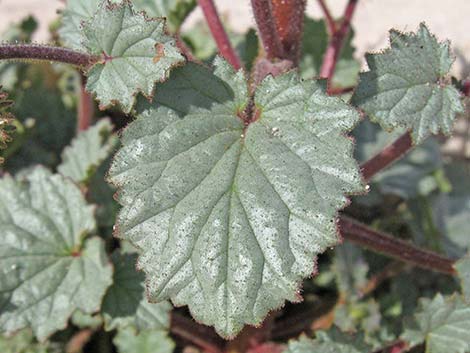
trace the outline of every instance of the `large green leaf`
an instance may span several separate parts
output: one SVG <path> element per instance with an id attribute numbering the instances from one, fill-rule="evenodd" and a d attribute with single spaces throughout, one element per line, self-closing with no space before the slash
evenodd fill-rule
<path id="1" fill-rule="evenodd" d="M 131 327 L 127 327 L 118 331 L 118 334 L 114 337 L 113 342 L 116 346 L 119 353 L 171 353 L 174 351 L 175 345 L 171 338 L 167 334 L 165 331 L 157 330 L 147 330 L 137 333 L 136 330 Z"/>
<path id="2" fill-rule="evenodd" d="M 463 108 L 458 91 L 447 83 L 448 75 L 453 59 L 450 54 L 449 42 L 439 43 L 435 37 L 430 33 L 425 25 L 421 24 L 417 33 L 401 33 L 394 30 L 390 31 L 390 48 L 378 54 L 367 54 L 366 59 L 370 70 L 361 74 L 359 84 L 351 101 L 367 113 L 371 119 L 380 123 L 384 129 L 390 130 L 400 127 L 411 130 L 414 142 L 420 143 L 431 133 L 436 134 L 440 131 L 447 134 L 451 133 L 453 121 L 457 113 L 463 112 Z"/>
<path id="3" fill-rule="evenodd" d="M 149 19 L 142 13 L 135 13 L 129 2 L 125 1 L 120 4 L 112 4 L 108 2 L 103 2 L 92 19 L 84 24 L 83 31 L 85 38 L 84 45 L 90 54 L 102 57 L 87 73 L 88 79 L 86 89 L 95 94 L 100 103 L 102 109 L 119 102 L 125 112 L 129 112 L 134 104 L 137 93 L 141 92 L 148 97 L 152 97 L 156 81 L 165 81 L 168 76 L 171 68 L 184 62 L 184 58 L 176 47 L 175 40 L 166 33 L 165 20 L 161 18 Z"/>
<path id="4" fill-rule="evenodd" d="M 59 175 L 53 175 L 45 169 L 38 167 L 32 171 L 24 181 L 16 180 L 7 175 L 0 182 L 0 228 L 2 232 L 0 243 L 0 328 L 8 333 L 30 326 L 39 339 L 43 339 L 56 331 L 65 327 L 70 316 L 77 308 L 88 313 L 98 310 L 107 287 L 111 284 L 112 268 L 106 257 L 103 243 L 98 238 L 84 239 L 95 227 L 92 207 L 87 205 L 79 189 L 70 181 Z"/>
<path id="5" fill-rule="evenodd" d="M 115 252 L 112 257 L 113 262 L 115 269 L 113 284 L 108 290 L 104 299 L 102 307 L 102 314 L 104 318 L 106 329 L 110 330 L 131 325 L 135 327 L 139 330 L 150 329 L 158 329 L 163 330 L 169 328 L 169 312 L 172 307 L 170 303 L 166 301 L 157 304 L 149 303 L 145 295 L 144 277 L 143 273 L 136 272 L 135 267 L 137 256 L 134 254 L 122 254 Z"/>
<path id="6" fill-rule="evenodd" d="M 353 127 L 359 118 L 357 112 L 338 98 L 328 97 L 320 84 L 314 81 L 304 82 L 294 73 L 266 78 L 257 89 L 253 106 L 249 105 L 247 82 L 242 72 L 235 73 L 225 61 L 217 57 L 214 72 L 192 63 L 174 71 L 171 79 L 158 90 L 153 105 L 143 101 L 138 108 L 139 116 L 123 133 L 121 150 L 117 153 L 109 174 L 110 181 L 120 188 L 118 200 L 123 206 L 116 225 L 116 235 L 129 240 L 143 251 L 137 265 L 147 273 L 147 286 L 150 299 L 158 301 L 170 298 L 177 305 L 188 305 L 195 319 L 216 328 L 223 337 L 233 337 L 246 324 L 258 325 L 269 311 L 283 304 L 284 300 L 299 301 L 300 281 L 314 272 L 314 257 L 337 242 L 335 215 L 348 202 L 344 194 L 363 191 L 363 187 L 356 163 L 352 157 L 352 142 L 342 134 Z M 256 121 L 244 124 L 243 116 Z"/>
<path id="7" fill-rule="evenodd" d="M 61 25 L 58 32 L 63 43 L 69 47 L 80 50 L 86 50 L 83 45 L 84 37 L 81 30 L 83 23 L 91 19 L 97 10 L 100 4 L 107 0 L 68 0 L 62 16 Z M 145 11 L 149 17 L 165 17 L 169 26 L 172 31 L 176 31 L 188 15 L 196 7 L 196 0 L 133 0 L 132 3 L 137 11 Z M 123 0 L 110 0 L 111 3 L 119 3 Z"/>
<path id="8" fill-rule="evenodd" d="M 470 342 L 468 334 L 470 331 L 470 307 L 462 302 L 460 297 L 456 296 L 445 298 L 439 294 L 433 299 L 422 299 L 420 302 L 420 310 L 415 315 L 414 321 L 409 324 L 402 337 L 412 345 L 426 343 L 426 353 L 466 353 L 470 351 Z"/>
<path id="9" fill-rule="evenodd" d="M 310 339 L 305 336 L 301 336 L 299 340 L 293 340 L 289 341 L 288 349 L 283 353 L 364 353 L 369 352 L 371 347 L 364 343 L 363 337 L 359 335 L 355 336 L 343 333 L 335 328 L 327 332 L 319 331 L 321 332 L 316 332 L 316 339 Z"/>
<path id="10" fill-rule="evenodd" d="M 102 119 L 96 124 L 85 131 L 81 132 L 71 143 L 71 145 L 65 148 L 62 154 L 62 162 L 58 167 L 58 172 L 65 176 L 69 177 L 76 182 L 86 182 L 95 172 L 100 165 L 110 154 L 113 150 L 116 144 L 116 138 L 112 133 L 113 127 L 109 119 Z"/>

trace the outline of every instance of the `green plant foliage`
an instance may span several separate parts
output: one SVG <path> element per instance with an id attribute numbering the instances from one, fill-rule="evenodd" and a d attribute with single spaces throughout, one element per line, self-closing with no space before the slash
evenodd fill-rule
<path id="1" fill-rule="evenodd" d="M 313 258 L 327 247 L 336 244 L 335 214 L 346 202 L 345 194 L 363 190 L 357 167 L 351 156 L 353 143 L 342 135 L 358 121 L 358 114 L 338 98 L 327 97 L 321 86 L 314 82 L 302 82 L 295 73 L 266 78 L 256 91 L 253 117 L 257 118 L 246 127 L 241 119 L 248 104 L 247 83 L 241 72 L 233 72 L 227 63 L 217 58 L 214 74 L 200 66 L 189 64 L 175 71 L 167 84 L 161 86 L 152 104 L 139 104 L 139 116 L 123 133 L 121 150 L 117 153 L 109 174 L 110 181 L 120 187 L 119 201 L 124 207 L 117 222 L 117 235 L 132 242 L 143 251 L 138 264 L 147 273 L 148 293 L 153 301 L 171 298 L 176 305 L 188 304 L 195 319 L 214 326 L 222 336 L 231 337 L 238 333 L 245 324 L 258 324 L 270 310 L 281 305 L 285 299 L 297 302 L 300 281 L 314 270 Z"/>
<path id="2" fill-rule="evenodd" d="M 175 345 L 165 331 L 157 330 L 146 330 L 138 333 L 131 326 L 123 329 L 119 330 L 113 341 L 116 346 L 119 353 L 173 353 Z"/>
<path id="3" fill-rule="evenodd" d="M 468 338 L 468 333 L 470 329 L 470 307 L 462 302 L 459 296 L 445 297 L 438 293 L 432 300 L 428 299 L 421 299 L 419 311 L 415 315 L 414 320 L 410 322 L 402 336 L 412 346 L 425 342 L 426 348 L 426 353 L 467 353 L 470 349 L 470 341 Z"/>
<path id="4" fill-rule="evenodd" d="M 288 349 L 283 353 L 362 353 L 370 351 L 371 347 L 364 343 L 363 337 L 359 335 L 355 336 L 343 333 L 335 328 L 326 332 L 320 331 L 316 333 L 316 339 L 310 339 L 305 336 L 301 336 L 299 340 L 293 340 L 289 341 Z"/>
<path id="5" fill-rule="evenodd" d="M 38 167 L 29 174 L 26 180 L 16 180 L 7 175 L 0 182 L 0 226 L 3 234 L 0 245 L 0 305 L 2 312 L 0 319 L 0 326 L 3 331 L 10 333 L 25 327 L 31 327 L 38 338 L 42 340 L 56 331 L 65 327 L 71 314 L 77 309 L 90 313 L 98 310 L 106 289 L 111 283 L 112 268 L 106 257 L 103 244 L 98 238 L 84 239 L 86 235 L 92 233 L 95 227 L 91 206 L 87 205 L 79 189 L 71 182 L 58 175 L 53 175 L 45 169 Z"/>
<path id="6" fill-rule="evenodd" d="M 64 9 L 60 27 L 58 32 L 61 39 L 65 46 L 75 49 L 85 51 L 86 49 L 83 44 L 84 40 L 83 34 L 81 30 L 84 23 L 90 20 L 98 9 L 103 0 L 68 0 Z M 145 11 L 148 17 L 165 17 L 169 26 L 171 31 L 177 31 L 185 19 L 192 11 L 196 5 L 196 0 L 134 0 L 130 1 L 137 11 Z M 124 0 L 110 0 L 109 3 L 122 3 Z"/>
<path id="7" fill-rule="evenodd" d="M 461 282 L 462 289 L 465 299 L 466 302 L 470 302 L 470 255 L 466 255 L 468 256 L 463 257 L 458 261 L 456 262 L 455 267 L 456 270 L 458 274 L 458 276 Z"/>
<path id="8" fill-rule="evenodd" d="M 396 195 L 406 200 L 427 194 L 423 191 L 433 178 L 433 173 L 442 168 L 442 158 L 438 142 L 433 138 L 429 138 L 406 155 L 388 168 L 375 175 L 372 181 L 371 193 L 361 199 L 367 198 L 371 201 L 371 196 L 375 196 L 379 203 L 384 201 L 376 196 L 376 193 Z M 355 154 L 356 159 L 360 162 L 364 162 L 372 157 L 394 141 L 405 132 L 401 129 L 397 129 L 392 132 L 387 132 L 381 129 L 379 125 L 364 119 L 354 130 L 353 135 L 356 141 Z"/>
<path id="9" fill-rule="evenodd" d="M 109 119 L 101 119 L 99 122 L 85 131 L 78 134 L 76 138 L 72 140 L 71 145 L 65 148 L 62 154 L 62 162 L 58 167 L 58 172 L 70 178 L 78 183 L 86 183 L 93 175 L 102 162 L 109 157 L 110 153 L 114 150 L 117 141 L 115 136 L 112 133 L 113 127 Z"/>
<path id="10" fill-rule="evenodd" d="M 102 307 L 102 312 L 105 322 L 105 329 L 111 330 L 128 326 L 132 326 L 139 330 L 153 329 L 162 330 L 168 329 L 169 325 L 169 312 L 172 308 L 170 303 L 166 301 L 156 304 L 149 303 L 145 295 L 144 280 L 144 273 L 135 271 L 135 265 L 137 258 L 137 254 L 121 254 L 118 250 L 112 254 L 112 259 L 115 269 L 113 284 L 108 290 L 104 299 Z"/>
<path id="11" fill-rule="evenodd" d="M 378 54 L 367 54 L 366 59 L 370 70 L 361 74 L 359 84 L 352 99 L 353 103 L 365 111 L 373 121 L 377 121 L 385 130 L 392 130 L 399 127 L 411 130 L 414 143 L 421 143 L 431 133 L 436 134 L 440 131 L 446 134 L 450 134 L 455 116 L 459 113 L 463 113 L 463 108 L 458 91 L 451 85 L 448 74 L 453 61 L 448 42 L 440 43 L 429 31 L 425 25 L 421 24 L 416 34 L 412 33 L 401 33 L 394 30 L 390 31 L 390 48 Z"/>
<path id="12" fill-rule="evenodd" d="M 302 46 L 301 59 L 299 64 L 299 68 L 302 78 L 309 79 L 319 75 L 325 52 L 327 48 L 329 38 L 325 21 L 305 17 L 304 26 L 304 31 L 302 39 Z M 355 49 L 352 45 L 352 41 L 355 32 L 351 31 L 345 40 L 336 68 L 332 81 L 332 86 L 337 87 L 349 87 L 355 85 L 357 81 L 360 67 L 358 61 L 353 56 Z"/>
<path id="13" fill-rule="evenodd" d="M 176 47 L 175 40 L 166 33 L 164 18 L 149 19 L 142 13 L 136 13 L 130 3 L 125 1 L 121 4 L 111 4 L 107 2 L 103 2 L 92 19 L 84 24 L 83 31 L 85 37 L 84 46 L 90 54 L 100 57 L 100 61 L 93 65 L 87 73 L 88 78 L 86 88 L 90 92 L 95 94 L 102 110 L 118 102 L 125 112 L 130 112 L 135 101 L 135 96 L 141 91 L 146 97 L 152 97 L 156 82 L 167 80 L 171 67 L 184 63 L 184 58 Z"/>
<path id="14" fill-rule="evenodd" d="M 15 334 L 10 337 L 6 337 L 0 336 L 0 352 L 5 353 L 59 353 L 63 352 L 63 348 L 61 345 L 52 343 L 39 343 L 35 341 L 33 335 L 31 331 L 26 329 L 15 333 Z"/>

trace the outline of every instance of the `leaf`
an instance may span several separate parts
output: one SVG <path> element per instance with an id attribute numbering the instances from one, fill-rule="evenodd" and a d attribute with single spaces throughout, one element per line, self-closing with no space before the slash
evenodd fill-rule
<path id="1" fill-rule="evenodd" d="M 82 311 L 78 310 L 73 313 L 73 314 L 71 318 L 71 322 L 76 326 L 80 328 L 87 328 L 98 329 L 103 323 L 103 321 L 100 315 L 95 315 L 83 313 Z"/>
<path id="2" fill-rule="evenodd" d="M 428 299 L 420 299 L 420 309 L 415 315 L 413 322 L 409 323 L 402 337 L 413 346 L 426 342 L 426 353 L 467 353 L 470 349 L 470 341 L 468 338 L 468 333 L 470 329 L 470 307 L 462 302 L 458 296 L 444 298 L 441 294 L 437 294 L 432 300 Z"/>
<path id="3" fill-rule="evenodd" d="M 90 92 L 95 94 L 100 103 L 100 108 L 104 109 L 118 102 L 126 113 L 130 112 L 135 101 L 135 97 L 140 91 L 147 97 L 152 97 L 156 81 L 166 80 L 172 67 L 184 63 L 184 58 L 176 47 L 174 39 L 167 34 L 165 28 L 165 20 L 161 18 L 155 19 L 149 19 L 142 13 L 135 13 L 129 1 L 123 1 L 120 5 L 103 2 L 92 19 L 83 25 L 83 31 L 85 38 L 84 45 L 90 54 L 95 55 L 101 58 L 87 73 L 88 78 L 86 88 Z"/>
<path id="4" fill-rule="evenodd" d="M 122 136 L 123 147 L 118 152 L 109 173 L 109 180 L 120 188 L 117 199 L 123 206 L 116 225 L 116 235 L 131 242 L 143 251 L 137 265 L 146 272 L 148 294 L 153 302 L 171 298 L 176 305 L 188 305 L 195 319 L 215 328 L 223 337 L 233 337 L 247 324 L 258 325 L 269 311 L 282 305 L 285 299 L 298 302 L 300 281 L 314 272 L 314 257 L 337 242 L 335 219 L 337 211 L 347 203 L 345 194 L 364 190 L 357 166 L 352 157 L 352 142 L 342 135 L 359 120 L 358 113 L 338 98 L 325 96 L 323 86 L 313 81 L 304 83 L 294 72 L 274 78 L 269 76 L 259 86 L 254 98 L 254 113 L 249 112 L 247 82 L 242 72 L 235 73 L 224 60 L 216 58 L 214 75 L 203 67 L 191 63 L 174 71 L 171 79 L 159 89 L 152 104 L 141 102 L 137 119 L 127 127 Z M 257 120 L 246 125 L 240 117 Z"/>
<path id="5" fill-rule="evenodd" d="M 392 130 L 399 127 L 411 130 L 413 141 L 419 145 L 430 133 L 436 134 L 440 131 L 446 134 L 450 134 L 455 115 L 463 112 L 463 108 L 458 91 L 452 86 L 447 83 L 448 75 L 453 59 L 450 54 L 449 42 L 440 43 L 432 36 L 423 22 L 416 33 L 401 33 L 395 30 L 390 31 L 390 48 L 378 54 L 367 54 L 366 58 L 370 71 L 361 74 L 359 84 L 352 99 L 352 103 L 358 106 L 366 112 L 372 120 L 378 122 L 385 130 Z"/>
<path id="6" fill-rule="evenodd" d="M 0 327 L 4 332 L 10 333 L 25 327 L 31 327 L 38 338 L 42 340 L 66 326 L 68 318 L 77 309 L 90 313 L 98 310 L 106 289 L 111 283 L 112 268 L 106 257 L 103 242 L 97 238 L 83 239 L 96 228 L 91 206 L 87 205 L 79 189 L 70 181 L 59 175 L 53 175 L 45 169 L 38 167 L 32 171 L 24 181 L 16 180 L 7 175 L 0 180 L 0 226 L 3 234 L 0 244 Z"/>
<path id="7" fill-rule="evenodd" d="M 58 32 L 61 39 L 65 46 L 75 49 L 85 51 L 86 49 L 83 45 L 84 37 L 82 31 L 82 27 L 83 23 L 90 20 L 98 9 L 103 0 L 68 0 L 66 4 L 61 21 L 61 26 Z M 145 11 L 149 17 L 165 17 L 171 30 L 177 31 L 185 19 L 196 6 L 196 0 L 133 0 L 132 3 L 137 11 Z M 111 3 L 120 3 L 122 0 L 112 0 Z"/>
<path id="8" fill-rule="evenodd" d="M 102 0 L 67 0 L 65 9 L 63 11 L 61 21 L 61 25 L 58 31 L 58 33 L 64 45 L 73 49 L 85 51 L 86 49 L 83 44 L 84 38 L 82 31 L 82 27 L 83 23 L 91 19 L 98 8 L 100 3 L 105 2 Z"/>
<path id="9" fill-rule="evenodd" d="M 9 337 L 0 336 L 0 352 L 5 353 L 58 353 L 63 352 L 63 347 L 56 343 L 38 343 L 34 341 L 34 337 L 30 330 L 25 329 L 15 333 L 13 336 Z"/>
<path id="10" fill-rule="evenodd" d="M 113 127 L 109 119 L 102 119 L 93 126 L 84 131 L 79 133 L 77 137 L 71 142 L 71 145 L 65 148 L 62 154 L 62 163 L 58 167 L 58 172 L 65 176 L 69 177 L 74 181 L 78 183 L 85 183 L 90 179 L 101 164 L 111 153 L 116 145 L 116 137 L 112 135 Z"/>
<path id="11" fill-rule="evenodd" d="M 157 304 L 149 303 L 145 295 L 144 274 L 135 270 L 137 254 L 121 254 L 117 251 L 113 253 L 112 258 L 115 269 L 113 284 L 108 290 L 104 299 L 102 307 L 102 312 L 105 322 L 105 329 L 110 330 L 118 328 L 122 328 L 129 325 L 134 327 L 138 330 L 153 329 L 165 330 L 169 328 L 169 313 L 172 308 L 171 304 L 166 301 Z"/>
<path id="12" fill-rule="evenodd" d="M 127 328 L 119 330 L 117 335 L 114 337 L 113 342 L 116 346 L 119 353 L 172 353 L 175 347 L 175 344 L 165 331 L 155 330 L 148 330 L 138 333 L 131 327 L 127 327 Z"/>
<path id="13" fill-rule="evenodd" d="M 316 333 L 317 337 L 314 339 L 310 339 L 305 336 L 301 336 L 298 340 L 293 340 L 289 341 L 288 349 L 283 353 L 362 353 L 370 351 L 370 347 L 364 343 L 362 335 L 353 336 L 341 332 L 335 328 L 327 332 L 320 331 Z"/>

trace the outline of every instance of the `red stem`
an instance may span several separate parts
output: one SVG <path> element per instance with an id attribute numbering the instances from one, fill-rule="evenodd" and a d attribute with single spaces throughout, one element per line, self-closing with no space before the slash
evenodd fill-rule
<path id="1" fill-rule="evenodd" d="M 284 48 L 281 39 L 277 30 L 271 0 L 251 0 L 254 16 L 265 52 L 268 59 L 283 58 L 285 57 Z"/>
<path id="2" fill-rule="evenodd" d="M 342 22 L 340 27 L 333 35 L 327 48 L 326 52 L 324 56 L 323 63 L 320 72 L 320 77 L 331 79 L 334 73 L 335 68 L 345 39 L 350 29 L 350 25 L 358 0 L 349 0 L 344 13 Z"/>
<path id="3" fill-rule="evenodd" d="M 185 317 L 175 312 L 172 312 L 171 317 L 171 322 L 170 331 L 174 334 L 188 341 L 201 348 L 208 353 L 222 353 L 224 344 L 223 340 L 211 329 L 207 326 L 201 325 L 192 320 Z"/>
<path id="4" fill-rule="evenodd" d="M 305 8 L 306 4 L 306 0 L 270 0 L 272 5 L 272 13 L 273 13 L 277 32 L 284 50 L 284 57 L 279 57 L 282 59 L 287 59 L 291 61 L 296 65 L 300 58 L 301 42 L 302 38 Z"/>
<path id="5" fill-rule="evenodd" d="M 372 177 L 385 168 L 400 158 L 412 148 L 413 146 L 411 135 L 407 132 L 401 136 L 390 145 L 386 147 L 380 152 L 376 155 L 362 164 L 361 167 L 362 174 L 365 181 L 369 181 Z"/>
<path id="6" fill-rule="evenodd" d="M 241 63 L 240 59 L 232 46 L 230 42 L 227 34 L 223 26 L 214 3 L 213 0 L 198 0 L 198 3 L 202 10 L 206 19 L 207 23 L 221 55 L 237 70 L 241 68 Z"/>
<path id="7" fill-rule="evenodd" d="M 319 5 L 323 12 L 326 20 L 327 25 L 328 25 L 329 32 L 332 36 L 336 31 L 336 24 L 331 14 L 331 13 L 324 0 L 318 0 Z"/>
<path id="8" fill-rule="evenodd" d="M 422 249 L 408 242 L 375 230 L 350 218 L 342 215 L 339 219 L 339 226 L 341 235 L 346 239 L 368 249 L 396 259 L 402 261 L 406 262 L 418 267 L 435 271 L 446 274 L 456 274 L 453 266 L 454 261 L 438 254 L 427 250 Z"/>
<path id="9" fill-rule="evenodd" d="M 331 95 L 340 95 L 352 92 L 353 91 L 355 87 L 349 87 L 339 88 L 333 87 L 328 89 L 328 94 Z"/>
<path id="10" fill-rule="evenodd" d="M 77 129 L 79 131 L 83 131 L 88 129 L 91 124 L 94 112 L 94 105 L 92 96 L 87 92 L 85 90 L 85 86 L 86 78 L 82 75 L 81 79 L 79 100 L 78 104 Z"/>
<path id="11" fill-rule="evenodd" d="M 98 60 L 96 58 L 88 54 L 65 48 L 51 46 L 32 44 L 4 44 L 0 46 L 0 60 L 5 59 L 16 60 L 20 59 L 52 61 L 70 64 L 83 68 L 86 68 Z"/>

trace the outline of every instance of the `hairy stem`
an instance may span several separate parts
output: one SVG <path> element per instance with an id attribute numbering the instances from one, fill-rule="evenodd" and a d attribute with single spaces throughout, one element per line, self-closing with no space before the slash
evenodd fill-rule
<path id="1" fill-rule="evenodd" d="M 202 10 L 210 30 L 219 50 L 220 54 L 237 70 L 241 68 L 241 63 L 240 59 L 232 46 L 230 42 L 227 34 L 223 26 L 214 3 L 213 0 L 198 0 L 198 3 Z"/>
<path id="2" fill-rule="evenodd" d="M 350 218 L 342 215 L 339 219 L 339 226 L 341 235 L 346 239 L 368 249 L 410 264 L 426 269 L 446 274 L 456 274 L 453 266 L 454 261 L 438 254 L 427 250 L 422 249 L 408 242 L 375 230 Z"/>
<path id="3" fill-rule="evenodd" d="M 253 12 L 265 53 L 268 59 L 283 58 L 285 57 L 284 48 L 276 26 L 271 0 L 251 0 Z"/>
<path id="4" fill-rule="evenodd" d="M 96 62 L 97 58 L 88 54 L 65 48 L 51 46 L 32 44 L 4 44 L 0 46 L 0 60 L 16 60 L 20 59 L 27 60 L 38 60 L 60 62 L 74 65 L 82 68 L 86 68 Z"/>
<path id="5" fill-rule="evenodd" d="M 193 320 L 185 317 L 175 312 L 172 312 L 171 317 L 171 324 L 170 329 L 171 333 L 180 337 L 203 349 L 206 353 L 222 353 L 224 344 L 223 340 L 211 329 L 209 327 L 198 324 Z"/>
<path id="6" fill-rule="evenodd" d="M 77 131 L 83 131 L 88 129 L 91 123 L 93 117 L 94 111 L 93 97 L 85 90 L 86 78 L 82 75 L 81 79 L 79 99 L 77 117 Z"/>
<path id="7" fill-rule="evenodd" d="M 325 53 L 322 65 L 320 72 L 320 77 L 331 79 L 334 73 L 339 56 L 345 39 L 349 32 L 351 23 L 352 17 L 355 11 L 358 0 L 349 0 L 344 13 L 342 22 L 338 30 L 335 31 L 332 37 Z"/>
<path id="8" fill-rule="evenodd" d="M 333 35 L 336 31 L 336 24 L 332 16 L 330 11 L 325 2 L 325 0 L 318 0 L 318 3 L 320 7 L 324 14 L 325 18 L 328 28 L 330 34 Z"/>
<path id="9" fill-rule="evenodd" d="M 295 65 L 298 63 L 300 56 L 301 43 L 303 30 L 304 16 L 306 1 L 304 0 L 271 0 L 273 13 L 277 32 L 283 47 L 284 53 L 284 57 L 279 57 L 282 59 L 286 59 L 292 61 Z"/>
<path id="10" fill-rule="evenodd" d="M 413 143 L 409 132 L 406 132 L 391 144 L 383 149 L 383 150 L 362 164 L 361 167 L 362 174 L 365 181 L 368 181 L 376 174 L 387 167 L 394 162 L 399 159 L 413 147 Z"/>

